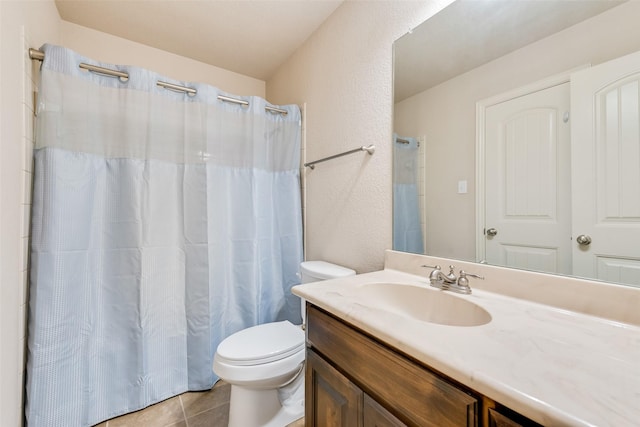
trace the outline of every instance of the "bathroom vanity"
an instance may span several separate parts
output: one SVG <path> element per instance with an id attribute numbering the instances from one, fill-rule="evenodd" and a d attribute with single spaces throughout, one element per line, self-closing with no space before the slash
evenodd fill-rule
<path id="1" fill-rule="evenodd" d="M 320 427 L 335 426 L 431 426 L 435 427 L 474 426 L 538 426 L 539 424 L 518 415 L 477 392 L 446 377 L 415 361 L 329 314 L 309 304 L 307 316 L 308 343 L 306 380 L 308 402 L 305 415 L 308 426 Z"/>
<path id="2" fill-rule="evenodd" d="M 473 295 L 455 295 L 428 287 L 427 271 L 420 265 L 449 261 L 388 251 L 384 270 L 348 278 L 294 287 L 294 292 L 307 300 L 306 426 L 337 426 L 637 426 L 640 419 L 640 336 L 638 313 L 640 289 L 620 287 L 601 289 L 610 285 L 541 274 L 459 263 L 460 267 L 486 276 L 485 281 L 472 281 Z M 599 293 L 604 291 L 609 295 L 605 305 Z"/>

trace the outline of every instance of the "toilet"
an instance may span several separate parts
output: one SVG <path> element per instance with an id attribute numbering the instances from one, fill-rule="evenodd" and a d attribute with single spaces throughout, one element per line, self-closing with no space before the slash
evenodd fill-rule
<path id="1" fill-rule="evenodd" d="M 295 325 L 288 321 L 282 321 L 258 325 L 239 331 L 223 340 L 218 347 L 214 357 L 213 370 L 221 379 L 231 384 L 231 391 L 229 417 L 229 427 L 283 427 L 304 416 L 304 381 L 305 333 L 300 325 Z M 300 265 L 301 282 L 306 283 L 355 275 L 355 271 L 341 266 L 322 261 L 304 261 Z M 305 319 L 305 302 L 301 300 L 301 309 L 303 324 Z"/>

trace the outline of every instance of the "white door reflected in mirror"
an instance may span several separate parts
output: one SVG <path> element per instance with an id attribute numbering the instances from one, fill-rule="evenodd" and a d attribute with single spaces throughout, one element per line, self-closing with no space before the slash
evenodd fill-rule
<path id="1" fill-rule="evenodd" d="M 487 107 L 484 113 L 484 128 L 485 178 L 484 198 L 485 202 L 485 227 L 501 229 L 501 233 L 485 240 L 485 254 L 480 256 L 490 264 L 554 273 L 571 274 L 571 261 L 570 130 L 569 124 L 562 121 L 562 116 L 569 108 L 569 82 L 522 95 L 516 91 L 513 98 Z"/>
<path id="2" fill-rule="evenodd" d="M 573 232 L 577 244 L 573 244 L 573 274 L 585 277 L 590 277 L 613 282 L 640 285 L 640 51 L 573 74 L 571 79 L 572 131 Z M 596 173 L 582 174 L 583 168 L 594 168 Z"/>

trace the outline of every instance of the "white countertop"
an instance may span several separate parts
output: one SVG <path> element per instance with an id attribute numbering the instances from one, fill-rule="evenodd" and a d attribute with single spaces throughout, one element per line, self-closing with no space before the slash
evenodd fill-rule
<path id="1" fill-rule="evenodd" d="M 440 325 L 385 311 L 372 307 L 357 297 L 358 288 L 367 283 L 397 283 L 429 287 L 427 278 L 389 269 L 345 278 L 296 286 L 292 292 L 450 377 L 545 426 L 640 427 L 640 327 L 570 311 L 477 289 L 470 295 L 449 294 L 473 302 L 489 312 L 493 319 L 485 325 L 466 327 Z M 434 292 L 444 292 L 431 287 Z"/>

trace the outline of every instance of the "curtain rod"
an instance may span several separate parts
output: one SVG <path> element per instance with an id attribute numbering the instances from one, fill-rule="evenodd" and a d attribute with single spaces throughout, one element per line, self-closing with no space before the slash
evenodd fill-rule
<path id="1" fill-rule="evenodd" d="M 406 144 L 410 144 L 411 140 L 410 142 L 409 140 L 397 137 L 396 140 L 399 143 Z M 417 147 L 420 147 L 420 141 L 417 141 Z"/>
<path id="2" fill-rule="evenodd" d="M 79 68 L 85 69 L 94 73 L 110 77 L 116 77 L 125 83 L 129 77 L 128 73 L 83 63 L 79 63 Z M 194 96 L 198 93 L 196 89 L 161 81 L 157 81 L 157 85 L 166 89 L 184 93 L 190 96 Z M 230 102 L 244 106 L 248 106 L 250 102 L 243 100 L 220 95 L 216 98 L 224 102 Z M 33 60 L 43 61 L 45 57 L 44 52 L 29 47 L 29 57 Z M 289 114 L 286 110 L 270 106 L 265 106 L 265 110 L 275 113 L 285 115 Z"/>

